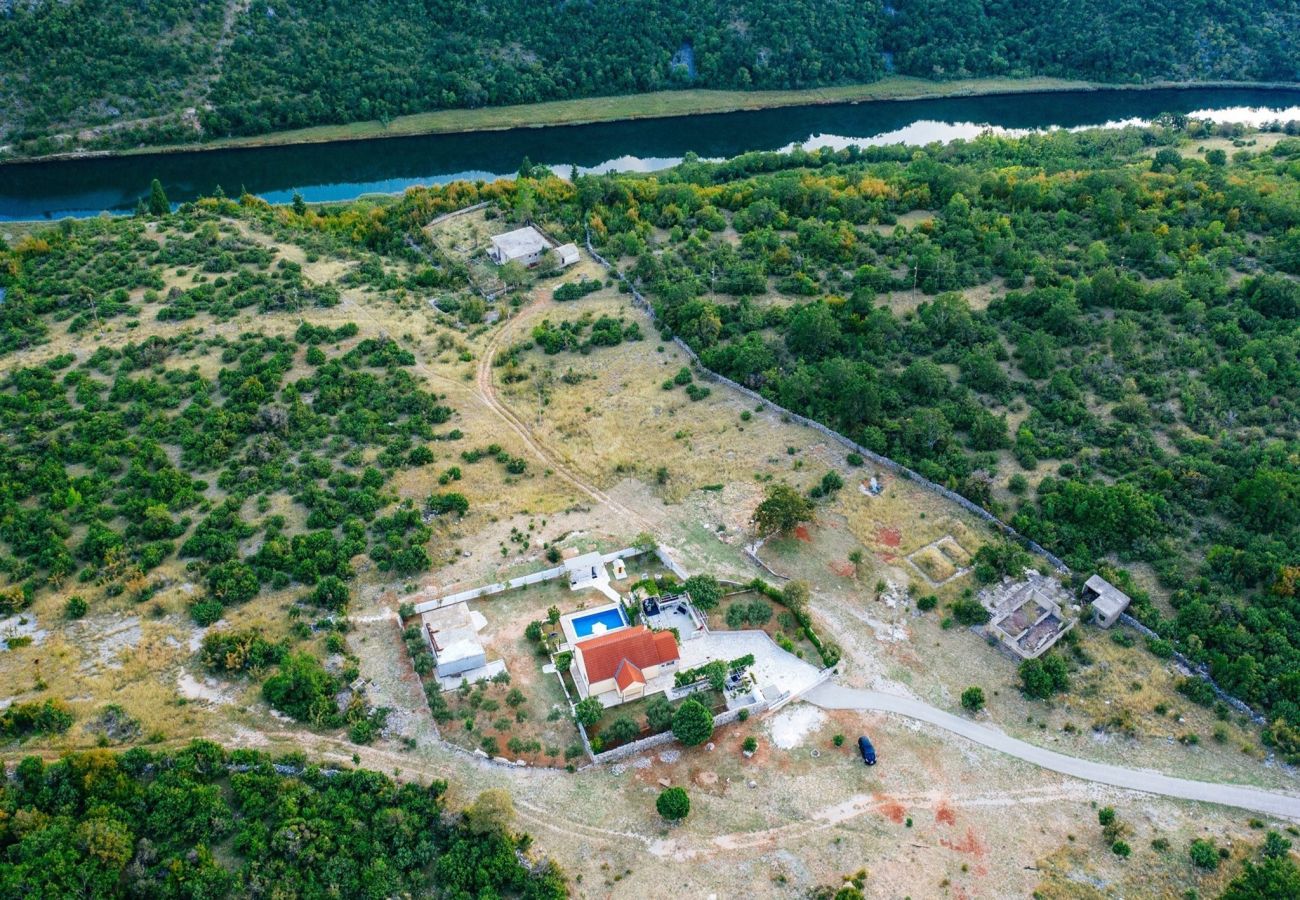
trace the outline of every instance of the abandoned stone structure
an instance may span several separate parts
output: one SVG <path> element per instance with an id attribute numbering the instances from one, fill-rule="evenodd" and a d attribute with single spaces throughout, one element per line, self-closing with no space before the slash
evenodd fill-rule
<path id="1" fill-rule="evenodd" d="M 1019 581 L 1005 576 L 1001 583 L 985 588 L 978 596 L 978 600 L 991 615 L 986 630 L 1021 659 L 1033 659 L 1042 655 L 1076 624 L 1077 618 L 1068 612 L 1072 598 L 1059 581 L 1029 568 Z"/>
<path id="2" fill-rule="evenodd" d="M 1111 628 L 1128 607 L 1131 601 L 1130 597 L 1110 583 L 1099 574 L 1094 574 L 1085 583 L 1082 594 L 1084 602 L 1091 603 L 1094 614 L 1094 621 L 1103 629 Z"/>

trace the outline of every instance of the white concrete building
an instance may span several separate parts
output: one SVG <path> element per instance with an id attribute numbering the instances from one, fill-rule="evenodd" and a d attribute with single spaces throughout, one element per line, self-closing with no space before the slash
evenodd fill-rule
<path id="1" fill-rule="evenodd" d="M 552 246 L 548 240 L 532 226 L 526 226 L 491 238 L 492 247 L 488 251 L 489 257 L 499 265 L 514 261 L 528 267 L 536 266 Z"/>
<path id="2" fill-rule="evenodd" d="M 1083 593 L 1084 600 L 1092 603 L 1096 623 L 1103 629 L 1111 628 L 1128 607 L 1131 601 L 1128 595 L 1121 591 L 1098 574 L 1094 574 L 1085 583 Z"/>
<path id="3" fill-rule="evenodd" d="M 422 614 L 421 619 L 422 628 L 435 656 L 437 675 L 442 678 L 461 674 L 487 666 L 486 653 L 478 637 L 477 630 L 465 603 L 454 603 Z"/>

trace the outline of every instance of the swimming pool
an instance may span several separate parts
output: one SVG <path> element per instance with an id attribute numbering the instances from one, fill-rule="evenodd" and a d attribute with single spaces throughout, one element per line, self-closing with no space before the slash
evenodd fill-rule
<path id="1" fill-rule="evenodd" d="M 621 608 L 617 606 L 610 606 L 591 613 L 573 617 L 570 621 L 574 634 L 579 638 L 602 634 L 629 625 Z"/>

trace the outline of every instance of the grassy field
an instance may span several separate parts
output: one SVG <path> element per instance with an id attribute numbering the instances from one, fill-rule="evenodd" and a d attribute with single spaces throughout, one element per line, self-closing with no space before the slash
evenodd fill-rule
<path id="1" fill-rule="evenodd" d="M 1189 87 L 1189 82 L 1154 82 L 1138 85 L 1122 85 L 1057 78 L 980 78 L 937 82 L 907 76 L 892 76 L 873 83 L 800 90 L 759 91 L 688 90 L 589 98 L 500 107 L 440 110 L 395 118 L 386 123 L 374 120 L 212 140 L 199 144 L 168 145 L 74 155 L 129 155 L 332 142 L 421 135 L 457 133 L 673 117 L 797 106 L 1064 91 L 1143 90 Z M 1201 87 L 1295 87 L 1234 82 L 1206 83 L 1194 83 Z M 58 154 L 40 160 L 70 155 Z"/>

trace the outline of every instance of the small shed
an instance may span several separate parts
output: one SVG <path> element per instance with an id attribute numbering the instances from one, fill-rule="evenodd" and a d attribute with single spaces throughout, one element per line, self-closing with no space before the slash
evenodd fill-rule
<path id="1" fill-rule="evenodd" d="M 564 564 L 569 578 L 569 585 L 572 590 L 579 590 L 590 586 L 598 582 L 608 583 L 609 577 L 604 565 L 603 556 L 598 552 L 592 552 L 565 560 Z"/>
<path id="2" fill-rule="evenodd" d="M 627 572 L 624 560 L 620 558 L 616 558 L 611 562 L 612 576 L 613 580 L 621 581 L 627 578 Z"/>
<path id="3" fill-rule="evenodd" d="M 573 243 L 567 243 L 555 248 L 554 252 L 556 255 L 558 262 L 560 268 L 565 268 L 579 262 L 580 257 L 578 247 Z"/>
<path id="4" fill-rule="evenodd" d="M 1083 600 L 1092 604 L 1096 623 L 1104 629 L 1112 627 L 1128 607 L 1131 601 L 1130 597 L 1110 583 L 1097 573 L 1086 581 L 1083 591 Z"/>

